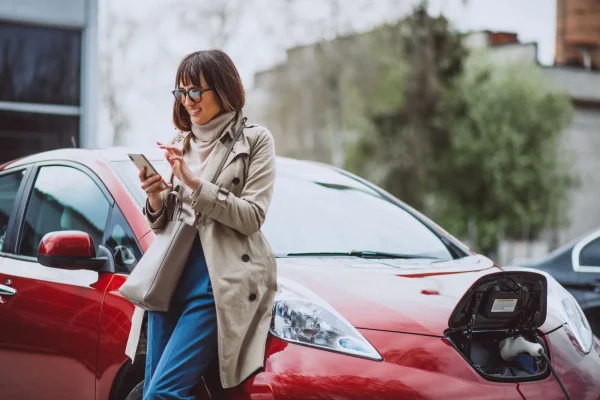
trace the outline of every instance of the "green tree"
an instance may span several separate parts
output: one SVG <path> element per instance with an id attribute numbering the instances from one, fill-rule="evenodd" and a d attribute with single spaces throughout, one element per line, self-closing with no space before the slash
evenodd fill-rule
<path id="1" fill-rule="evenodd" d="M 377 62 L 379 76 L 367 104 L 353 107 L 351 111 L 362 110 L 368 121 L 359 127 L 363 134 L 348 152 L 346 168 L 373 181 L 414 207 L 431 215 L 456 236 L 464 237 L 474 229 L 476 234 L 474 246 L 481 252 L 488 254 L 495 252 L 500 237 L 513 238 L 536 238 L 545 228 L 556 229 L 566 222 L 561 210 L 565 208 L 569 191 L 578 181 L 569 168 L 561 143 L 562 133 L 571 120 L 572 110 L 568 96 L 550 85 L 541 68 L 532 64 L 494 64 L 485 52 L 469 55 L 462 43 L 462 36 L 453 29 L 444 17 L 430 17 L 422 5 L 408 18 L 394 27 L 385 27 L 374 33 L 378 46 L 373 46 L 371 59 Z M 380 39 L 391 32 L 396 44 L 392 51 L 390 42 Z M 399 42 L 402 49 L 401 54 L 396 50 Z"/>
<path id="2" fill-rule="evenodd" d="M 554 88 L 538 66 L 517 64 L 494 65 L 483 53 L 470 58 L 464 74 L 449 87 L 444 104 L 445 118 L 441 121 L 448 129 L 449 143 L 437 165 L 436 212 L 439 221 L 456 235 L 466 235 L 470 221 L 477 229 L 477 250 L 488 253 L 496 250 L 500 233 L 509 238 L 519 238 L 525 235 L 534 239 L 544 228 L 556 228 L 566 222 L 560 211 L 565 207 L 568 192 L 577 182 L 576 176 L 571 173 L 561 142 L 563 132 L 572 117 L 572 109 L 568 96 Z"/>
<path id="3" fill-rule="evenodd" d="M 439 121 L 444 115 L 443 104 L 447 85 L 461 74 L 466 53 L 461 41 L 461 35 L 451 29 L 448 20 L 442 16 L 434 18 L 428 15 L 425 3 L 416 7 L 412 15 L 394 26 L 383 27 L 372 35 L 378 41 L 371 48 L 371 58 L 378 61 L 380 72 L 376 90 L 369 98 L 369 106 L 366 111 L 371 124 L 349 153 L 346 164 L 347 168 L 374 181 L 416 208 L 423 209 L 427 195 L 436 185 L 432 175 L 434 163 L 448 144 L 448 132 Z"/>

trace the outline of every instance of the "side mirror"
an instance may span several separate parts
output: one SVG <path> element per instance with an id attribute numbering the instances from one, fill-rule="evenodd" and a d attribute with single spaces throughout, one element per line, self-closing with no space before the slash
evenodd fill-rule
<path id="1" fill-rule="evenodd" d="M 39 245 L 37 258 L 39 263 L 48 267 L 71 270 L 83 269 L 96 271 L 101 269 L 107 261 L 106 258 L 97 258 L 94 243 L 92 238 L 89 234 L 79 231 L 58 231 L 46 234 L 41 240 Z"/>

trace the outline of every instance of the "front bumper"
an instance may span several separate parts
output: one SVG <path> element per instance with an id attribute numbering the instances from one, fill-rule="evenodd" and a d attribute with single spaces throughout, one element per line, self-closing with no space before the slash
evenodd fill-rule
<path id="1" fill-rule="evenodd" d="M 564 399 L 564 395 L 553 376 L 535 382 L 523 383 L 499 383 L 487 381 L 477 374 L 463 358 L 444 339 L 437 337 L 367 330 L 362 329 L 361 334 L 374 345 L 383 357 L 383 361 L 373 361 L 288 343 L 272 337 L 268 339 L 265 369 L 237 388 L 227 391 L 227 398 L 232 400 L 251 399 L 255 400 L 330 399 L 356 400 L 361 399 L 385 400 L 398 399 L 542 399 L 547 400 Z M 565 330 L 561 329 L 548 335 L 555 367 L 573 399 L 597 398 L 600 393 L 600 346 L 597 341 L 591 354 L 583 355 L 576 351 Z"/>

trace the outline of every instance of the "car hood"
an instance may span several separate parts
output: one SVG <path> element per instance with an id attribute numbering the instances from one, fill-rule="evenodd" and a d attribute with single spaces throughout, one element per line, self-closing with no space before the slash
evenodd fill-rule
<path id="1" fill-rule="evenodd" d="M 438 336 L 443 336 L 444 332 L 449 326 L 449 318 L 460 300 L 470 287 L 480 278 L 489 274 L 504 271 L 485 256 L 475 255 L 456 260 L 442 262 L 429 260 L 380 260 L 353 258 L 322 257 L 308 258 L 302 257 L 278 259 L 279 275 L 305 286 L 323 298 L 357 328 Z M 561 325 L 560 320 L 549 309 L 546 320 L 540 329 L 543 333 Z"/>

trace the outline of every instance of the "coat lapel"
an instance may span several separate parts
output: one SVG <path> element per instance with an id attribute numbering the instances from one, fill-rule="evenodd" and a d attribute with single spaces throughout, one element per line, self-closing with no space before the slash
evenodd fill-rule
<path id="1" fill-rule="evenodd" d="M 223 158 L 226 154 L 227 150 L 227 146 L 220 140 L 219 140 L 216 145 L 212 152 L 206 165 L 204 170 L 201 175 L 201 180 L 203 181 L 212 182 L 214 176 Z"/>
<path id="2" fill-rule="evenodd" d="M 218 141 L 217 145 L 213 151 L 201 176 L 202 181 L 211 181 L 217 171 L 221 161 L 226 156 L 228 141 L 225 145 L 222 141 Z M 227 159 L 223 167 L 224 170 L 233 160 L 238 155 L 245 154 L 249 154 L 250 148 L 247 137 L 243 133 L 233 147 L 231 153 L 227 155 Z"/>

